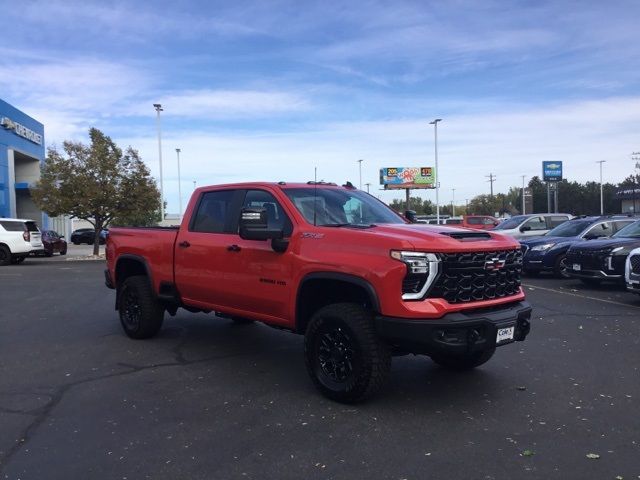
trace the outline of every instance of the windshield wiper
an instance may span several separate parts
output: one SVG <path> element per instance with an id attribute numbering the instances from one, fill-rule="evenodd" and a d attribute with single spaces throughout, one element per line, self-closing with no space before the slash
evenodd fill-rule
<path id="1" fill-rule="evenodd" d="M 319 225 L 317 226 L 330 227 L 339 228 L 344 227 L 351 228 L 366 229 L 378 226 L 374 224 L 362 224 L 340 223 L 336 223 L 334 224 L 325 224 Z"/>

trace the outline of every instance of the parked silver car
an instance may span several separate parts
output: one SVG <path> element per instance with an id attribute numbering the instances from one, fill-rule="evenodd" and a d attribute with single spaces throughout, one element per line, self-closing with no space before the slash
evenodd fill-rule
<path id="1" fill-rule="evenodd" d="M 536 214 L 520 215 L 514 216 L 502 222 L 492 229 L 494 232 L 511 236 L 518 239 L 535 236 L 540 236 L 545 234 L 550 230 L 574 217 L 570 214 L 556 213 L 552 214 Z"/>

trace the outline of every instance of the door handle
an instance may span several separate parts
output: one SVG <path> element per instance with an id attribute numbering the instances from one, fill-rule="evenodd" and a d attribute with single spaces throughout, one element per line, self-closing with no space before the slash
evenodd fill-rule
<path id="1" fill-rule="evenodd" d="M 235 244 L 231 245 L 230 244 L 227 248 L 228 251 L 233 252 L 237 252 L 241 251 L 241 247 Z"/>
<path id="2" fill-rule="evenodd" d="M 186 248 L 190 247 L 191 244 L 187 241 L 183 241 L 179 243 L 178 246 L 182 248 Z"/>

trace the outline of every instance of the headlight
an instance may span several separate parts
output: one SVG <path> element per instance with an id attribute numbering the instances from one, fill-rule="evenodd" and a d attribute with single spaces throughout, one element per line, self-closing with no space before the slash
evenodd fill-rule
<path id="1" fill-rule="evenodd" d="M 403 262 L 407 268 L 407 274 L 403 282 L 402 295 L 402 300 L 418 300 L 423 298 L 436 278 L 438 273 L 440 260 L 436 254 L 430 253 L 410 251 L 396 251 L 394 250 L 389 253 L 393 259 Z"/>
<path id="2" fill-rule="evenodd" d="M 626 252 L 621 252 L 621 251 L 625 249 L 624 245 L 619 247 L 617 247 L 611 250 L 610 253 L 613 254 L 620 252 L 622 253 L 618 253 L 620 254 L 624 254 L 628 252 L 624 251 Z"/>
<path id="3" fill-rule="evenodd" d="M 555 243 L 548 243 L 546 244 L 538 245 L 531 248 L 532 251 L 545 251 L 555 246 Z"/>

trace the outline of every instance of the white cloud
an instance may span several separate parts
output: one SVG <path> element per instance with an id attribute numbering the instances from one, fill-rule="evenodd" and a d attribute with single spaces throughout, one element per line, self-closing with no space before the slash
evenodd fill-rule
<path id="1" fill-rule="evenodd" d="M 222 119 L 232 117 L 252 117 L 277 114 L 287 112 L 296 112 L 310 108 L 310 102 L 302 95 L 295 93 L 280 91 L 240 90 L 192 90 L 183 92 L 177 92 L 154 99 L 154 103 L 160 103 L 171 115 L 194 118 L 214 118 Z M 143 115 L 149 111 L 150 100 L 135 107 L 127 113 L 137 115 Z"/>
<path id="2" fill-rule="evenodd" d="M 604 180 L 617 183 L 630 173 L 633 167 L 629 154 L 640 147 L 637 133 L 640 129 L 640 97 L 560 104 L 553 107 L 507 109 L 503 111 L 445 116 L 439 128 L 441 203 L 449 203 L 453 187 L 459 202 L 490 190 L 485 175 L 497 174 L 496 192 L 521 184 L 521 175 L 540 175 L 542 160 L 562 160 L 568 180 L 597 181 L 597 160 L 606 159 Z M 433 166 L 433 128 L 428 123 L 432 118 L 411 118 L 385 121 L 327 124 L 303 131 L 283 134 L 224 134 L 217 132 L 168 132 L 163 141 L 166 198 L 171 211 L 177 209 L 177 183 L 175 163 L 175 146 L 182 149 L 183 192 L 189 191 L 194 179 L 199 185 L 245 181 L 304 181 L 312 179 L 315 166 L 321 179 L 343 183 L 346 179 L 358 183 L 358 159 L 363 157 L 363 183 L 371 183 L 373 191 L 387 200 L 402 194 L 378 191 L 378 169 L 387 166 Z M 157 175 L 157 143 L 152 131 L 149 136 L 117 140 L 139 148 L 144 159 Z M 434 192 L 423 192 L 419 194 L 434 200 Z"/>

